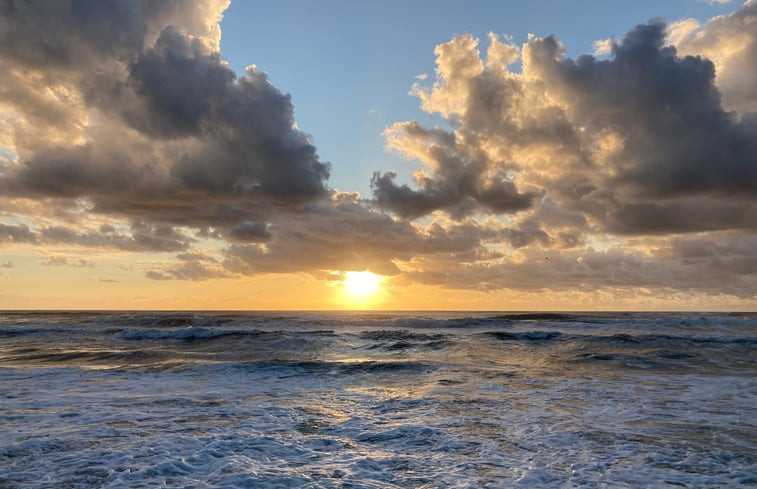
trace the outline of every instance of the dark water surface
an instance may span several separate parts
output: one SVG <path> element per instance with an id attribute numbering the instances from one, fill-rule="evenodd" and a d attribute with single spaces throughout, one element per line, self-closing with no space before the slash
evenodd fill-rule
<path id="1" fill-rule="evenodd" d="M 138 313 L 0 312 L 0 488 L 138 487 L 757 487 L 757 314 L 641 313 L 554 314 L 440 313 Z"/>

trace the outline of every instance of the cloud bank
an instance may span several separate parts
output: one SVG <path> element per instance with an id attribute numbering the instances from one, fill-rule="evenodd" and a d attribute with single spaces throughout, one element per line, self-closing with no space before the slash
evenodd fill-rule
<path id="1" fill-rule="evenodd" d="M 268 273 L 308 272 L 319 278 L 350 270 L 368 270 L 394 277 L 395 283 L 420 283 L 486 291 L 499 289 L 573 291 L 650 289 L 755 298 L 757 289 L 757 2 L 749 1 L 730 13 L 701 24 L 690 19 L 668 25 L 658 18 L 632 28 L 622 39 L 597 42 L 594 54 L 571 59 L 556 36 L 530 37 L 522 46 L 491 33 L 483 56 L 479 40 L 466 33 L 436 47 L 436 78 L 419 76 L 412 90 L 424 111 L 445 119 L 444 127 L 426 127 L 417 121 L 396 122 L 385 130 L 386 146 L 420 165 L 411 176 L 393 170 L 373 173 L 371 199 L 328 187 L 329 174 L 348 162 L 322 162 L 313 141 L 296 126 L 292 98 L 278 90 L 261 69 L 251 64 L 240 77 L 229 68 L 220 52 L 220 20 L 228 1 L 105 2 L 11 0 L 0 5 L 0 84 L 0 246 L 102 248 L 132 253 L 163 252 L 176 257 L 164 267 L 148 270 L 146 278 L 156 280 L 202 280 Z M 89 263 L 49 260 L 50 265 Z M 522 71 L 510 69 L 520 59 Z"/>

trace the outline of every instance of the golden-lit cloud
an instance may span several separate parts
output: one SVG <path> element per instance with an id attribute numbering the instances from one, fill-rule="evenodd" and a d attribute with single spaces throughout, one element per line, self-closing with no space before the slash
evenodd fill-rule
<path id="1" fill-rule="evenodd" d="M 702 56 L 714 62 L 717 73 L 716 83 L 722 94 L 724 107 L 728 110 L 743 112 L 757 112 L 757 67 L 755 61 L 757 55 L 757 1 L 748 0 L 739 8 L 727 15 L 717 16 L 701 25 L 694 19 L 685 19 L 671 24 L 669 31 L 669 40 L 682 55 Z"/>
<path id="2" fill-rule="evenodd" d="M 619 299 L 652 290 L 678 304 L 683 296 L 722 295 L 747 302 L 757 295 L 757 60 L 756 1 L 702 24 L 689 19 L 666 25 L 657 19 L 632 28 L 624 38 L 596 41 L 593 54 L 570 59 L 558 37 L 531 37 L 521 46 L 505 34 L 488 34 L 485 50 L 474 36 L 465 33 L 435 47 L 436 76 L 417 75 L 411 91 L 424 111 L 445 121 L 434 128 L 415 120 L 394 122 L 384 132 L 387 148 L 416 163 L 417 168 L 405 175 L 397 171 L 374 172 L 371 197 L 333 189 L 327 180 L 340 166 L 321 161 L 315 144 L 295 124 L 293 98 L 276 88 L 262 69 L 251 64 L 240 77 L 231 70 L 220 52 L 220 20 L 228 1 L 138 3 L 121 1 L 86 3 L 86 16 L 66 2 L 9 2 L 0 7 L 4 27 L 0 37 L 0 145 L 0 247 L 4 250 L 32 250 L 43 258 L 14 260 L 7 273 L 18 274 L 21 267 L 55 266 L 61 275 L 77 272 L 112 289 L 135 285 L 133 276 L 104 275 L 100 263 L 133 264 L 142 286 L 158 287 L 171 281 L 196 292 L 209 279 L 224 284 L 281 279 L 313 293 L 292 307 L 340 307 L 339 283 L 347 294 L 375 285 L 362 299 L 381 296 L 383 306 L 403 306 L 398 289 L 413 290 L 419 307 L 431 307 L 417 292 L 421 286 L 438 295 L 440 308 L 450 300 L 449 289 L 475 291 L 482 305 L 497 293 L 524 301 L 541 291 L 554 297 L 588 297 L 594 290 Z M 327 284 L 321 300 L 311 289 Z"/>

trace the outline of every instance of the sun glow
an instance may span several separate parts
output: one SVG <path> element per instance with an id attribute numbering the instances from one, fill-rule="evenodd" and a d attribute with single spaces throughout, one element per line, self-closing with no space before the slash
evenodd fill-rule
<path id="1" fill-rule="evenodd" d="M 348 271 L 343 275 L 345 276 L 343 284 L 346 297 L 352 302 L 362 303 L 373 299 L 381 290 L 381 284 L 382 280 L 380 276 L 367 271 L 358 272 L 356 271 Z"/>

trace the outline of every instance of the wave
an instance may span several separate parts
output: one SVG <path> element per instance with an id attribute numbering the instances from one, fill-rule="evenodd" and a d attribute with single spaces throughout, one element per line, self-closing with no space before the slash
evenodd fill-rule
<path id="1" fill-rule="evenodd" d="M 207 371 L 215 373 L 221 370 L 232 376 L 238 371 L 266 373 L 282 378 L 294 376 L 312 376 L 392 375 L 397 374 L 417 375 L 429 372 L 439 368 L 434 363 L 414 360 L 385 360 L 339 361 L 289 359 L 267 359 L 239 361 L 216 359 L 183 358 L 168 351 L 63 351 L 59 352 L 31 352 L 24 354 L 20 353 L 5 356 L 0 360 L 0 364 L 57 365 L 106 367 L 120 370 L 127 369 L 180 372 L 189 370 L 201 372 Z"/>
<path id="2" fill-rule="evenodd" d="M 518 321 L 561 321 L 559 322 L 568 321 L 575 321 L 579 320 L 584 316 L 577 314 L 555 313 L 510 313 L 506 314 L 500 314 L 488 317 L 488 319 L 493 320 Z"/>
<path id="3" fill-rule="evenodd" d="M 549 327 L 559 326 L 566 327 L 631 328 L 635 329 L 664 328 L 702 330 L 736 327 L 750 329 L 757 325 L 757 314 L 747 313 L 582 313 L 532 312 L 494 313 L 483 312 L 467 314 L 450 312 L 426 313 L 298 312 L 286 313 L 252 312 L 248 313 L 172 312 L 1 312 L 0 317 L 0 333 L 8 331 L 7 335 L 18 334 L 21 330 L 72 327 L 88 329 L 107 327 L 164 329 L 186 328 L 267 329 L 323 329 L 361 327 L 380 329 L 391 329 L 422 330 L 429 329 L 504 328 L 512 326 L 542 324 Z"/>
<path id="4" fill-rule="evenodd" d="M 53 333 L 64 333 L 69 331 L 61 328 L 27 327 L 28 328 L 17 327 L 11 327 L 9 328 L 0 328 L 0 337 L 10 338 L 18 336 L 43 335 Z"/>
<path id="5" fill-rule="evenodd" d="M 576 335 L 570 337 L 574 341 L 580 341 L 588 343 L 602 343 L 614 345 L 623 345 L 641 347 L 654 347 L 664 345 L 677 345 L 681 347 L 699 346 L 708 347 L 706 346 L 739 345 L 757 347 L 757 338 L 753 337 L 729 336 L 686 336 L 662 334 L 642 334 L 638 335 L 620 334 L 606 336 L 602 335 L 596 336 L 584 336 Z"/>
<path id="6" fill-rule="evenodd" d="M 624 333 L 611 335 L 570 334 L 553 331 L 542 331 L 537 330 L 521 332 L 497 331 L 487 331 L 482 334 L 503 341 L 544 342 L 552 342 L 556 341 L 592 344 L 600 344 L 624 347 L 652 347 L 664 345 L 678 345 L 682 347 L 697 345 L 703 346 L 724 345 L 742 345 L 750 347 L 757 347 L 757 337 L 713 337 L 683 336 L 659 334 L 645 334 L 633 335 Z"/>
<path id="7" fill-rule="evenodd" d="M 163 329 L 144 328 L 111 329 L 106 332 L 111 335 L 116 334 L 126 341 L 143 341 L 160 340 L 190 342 L 214 341 L 224 339 L 258 338 L 262 341 L 285 340 L 299 341 L 321 337 L 332 337 L 336 335 L 333 330 L 293 331 L 275 330 L 271 331 L 256 329 L 217 329 L 201 327 L 187 327 L 183 328 Z"/>
<path id="8" fill-rule="evenodd" d="M 212 368 L 220 368 L 233 371 L 267 371 L 281 376 L 298 375 L 309 375 L 316 374 L 320 375 L 399 374 L 416 374 L 429 372 L 437 369 L 438 365 L 431 362 L 417 361 L 385 360 L 343 361 L 270 359 L 244 362 L 235 362 L 213 365 Z"/>
<path id="9" fill-rule="evenodd" d="M 563 338 L 563 333 L 551 331 L 538 331 L 516 332 L 491 331 L 483 333 L 486 335 L 502 341 L 515 341 L 538 342 L 547 342 L 557 340 Z"/>
<path id="10" fill-rule="evenodd" d="M 56 363 L 93 364 L 126 365 L 136 365 L 166 360 L 172 356 L 169 352 L 136 350 L 81 350 L 47 351 L 35 348 L 25 348 L 6 351 L 0 361 L 4 363 Z"/>
<path id="11" fill-rule="evenodd" d="M 605 353 L 585 353 L 578 356 L 572 361 L 576 363 L 588 363 L 613 364 L 619 367 L 635 369 L 658 369 L 673 366 L 665 362 L 660 361 L 652 356 L 644 355 L 628 355 Z"/>
<path id="12" fill-rule="evenodd" d="M 246 330 L 228 330 L 192 327 L 177 329 L 151 329 L 153 328 L 139 329 L 135 328 L 110 330 L 109 333 L 120 333 L 120 337 L 126 340 L 136 341 L 157 340 L 173 340 L 189 342 L 234 337 L 256 337 L 272 334 L 266 332 L 254 329 Z"/>

